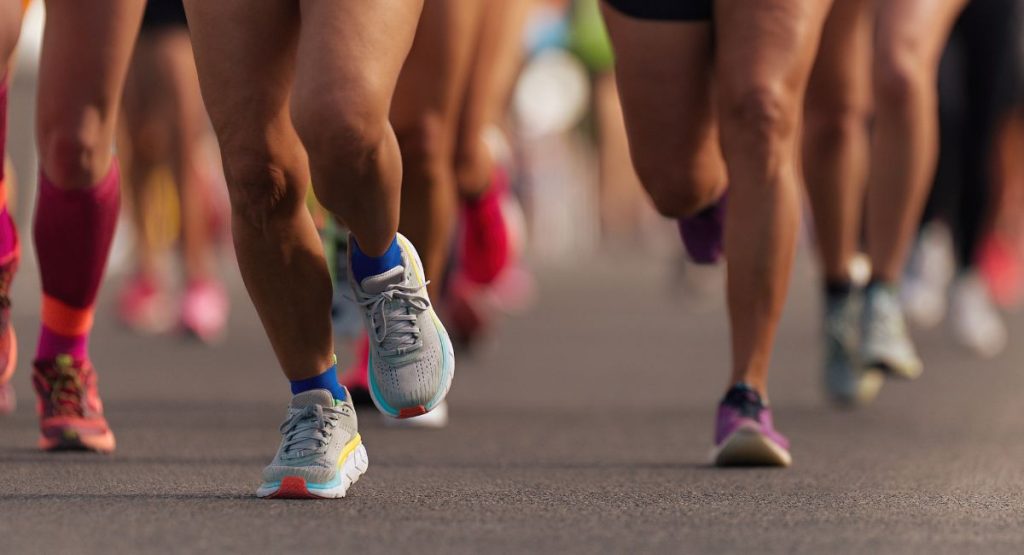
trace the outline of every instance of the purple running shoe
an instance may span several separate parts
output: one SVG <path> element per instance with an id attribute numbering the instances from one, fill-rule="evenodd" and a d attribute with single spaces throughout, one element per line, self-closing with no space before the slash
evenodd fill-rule
<path id="1" fill-rule="evenodd" d="M 721 259 L 724 249 L 724 233 L 726 202 L 726 197 L 724 194 L 717 202 L 692 216 L 679 219 L 678 223 L 680 234 L 687 252 L 695 263 L 705 265 L 715 264 Z"/>
<path id="2" fill-rule="evenodd" d="M 712 456 L 713 464 L 717 466 L 789 466 L 792 462 L 787 439 L 773 428 L 771 409 L 764 404 L 759 393 L 748 385 L 743 383 L 738 383 L 729 390 L 719 405 L 716 424 L 715 445 Z"/>

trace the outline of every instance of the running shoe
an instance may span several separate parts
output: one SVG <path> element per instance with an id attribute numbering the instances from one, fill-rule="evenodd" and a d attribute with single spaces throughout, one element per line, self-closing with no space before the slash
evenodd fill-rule
<path id="1" fill-rule="evenodd" d="M 354 405 L 358 406 L 369 405 L 372 401 L 369 390 L 368 374 L 369 354 L 369 339 L 365 331 L 355 343 L 355 359 L 351 367 L 343 372 L 339 377 L 339 383 L 347 389 Z"/>
<path id="2" fill-rule="evenodd" d="M 311 499 L 344 497 L 349 489 L 367 470 L 368 458 L 359 433 L 356 412 L 350 400 L 341 401 L 334 399 L 329 390 L 317 389 L 295 395 L 289 405 L 287 415 L 281 426 L 282 441 L 274 460 L 263 470 L 263 482 L 255 494 L 262 498 Z"/>
<path id="3" fill-rule="evenodd" d="M 968 272 L 957 279 L 952 289 L 949 321 L 954 335 L 960 344 L 980 357 L 987 358 L 996 357 L 1005 350 L 1008 340 L 1008 332 L 1004 320 L 996 307 L 982 278 L 977 272 Z"/>
<path id="4" fill-rule="evenodd" d="M 923 372 L 923 364 L 916 351 L 907 329 L 895 286 L 876 283 L 868 286 L 865 290 L 865 300 L 861 323 L 861 363 L 866 371 L 877 370 L 892 376 L 907 379 L 916 379 Z"/>
<path id="5" fill-rule="evenodd" d="M 217 344 L 224 339 L 229 313 L 230 303 L 226 292 L 221 284 L 214 280 L 198 280 L 188 284 L 182 298 L 181 311 L 181 325 L 186 333 L 209 345 Z"/>
<path id="6" fill-rule="evenodd" d="M 263 471 L 263 482 L 256 491 L 256 497 L 274 499 L 324 499 L 343 498 L 352 484 L 367 471 L 367 451 L 359 434 L 354 408 L 349 400 L 338 400 L 326 389 L 313 389 L 294 396 L 288 406 L 288 415 L 281 427 L 282 438 L 278 453 Z"/>
<path id="7" fill-rule="evenodd" d="M 174 314 L 170 302 L 155 277 L 140 273 L 132 276 L 125 280 L 119 293 L 117 302 L 119 319 L 125 326 L 138 333 L 147 334 L 161 334 L 170 331 L 174 326 Z"/>
<path id="8" fill-rule="evenodd" d="M 17 361 L 17 344 L 15 332 L 11 320 L 11 300 L 9 294 L 11 283 L 18 267 L 20 256 L 19 249 L 16 248 L 0 265 L 0 415 L 12 413 L 16 407 L 16 400 L 15 391 L 10 382 L 15 370 Z"/>
<path id="9" fill-rule="evenodd" d="M 825 359 L 824 363 L 826 392 L 833 401 L 845 407 L 870 403 L 878 394 L 884 382 L 884 376 L 876 371 L 864 371 L 857 362 L 857 354 L 859 303 L 857 294 L 852 293 L 844 295 L 826 295 L 825 308 Z"/>
<path id="10" fill-rule="evenodd" d="M 916 325 L 925 328 L 935 327 L 944 319 L 947 309 L 947 291 L 954 272 L 953 245 L 948 227 L 940 223 L 930 223 L 924 227 L 914 245 L 901 288 L 901 300 L 907 319 Z"/>
<path id="11" fill-rule="evenodd" d="M 747 384 L 738 383 L 728 391 L 718 407 L 715 436 L 715 447 L 712 454 L 712 463 L 717 466 L 789 466 L 792 461 L 789 451 L 789 442 L 785 437 L 774 429 L 771 410 L 763 401 L 761 395 Z"/>
<path id="12" fill-rule="evenodd" d="M 1019 250 L 1014 248 L 1012 239 L 999 232 L 992 232 L 982 243 L 977 258 L 977 264 L 980 273 L 987 285 L 993 302 L 1001 308 L 1013 310 L 1020 308 L 1024 301 L 1024 261 Z"/>
<path id="13" fill-rule="evenodd" d="M 371 396 L 378 409 L 386 415 L 397 418 L 408 418 L 427 413 L 443 401 L 451 385 L 455 363 L 451 340 L 428 299 L 422 263 L 413 245 L 400 233 L 396 238 L 402 254 L 402 264 L 381 274 L 368 277 L 357 283 L 350 268 L 349 277 L 356 301 L 361 308 L 369 339 L 368 378 Z"/>
<path id="14" fill-rule="evenodd" d="M 460 274 L 473 283 L 486 285 L 492 283 L 509 264 L 512 257 L 512 248 L 509 225 L 502 205 L 504 196 L 508 195 L 508 174 L 502 167 L 496 167 L 490 187 L 478 198 L 463 202 L 461 215 L 464 228 L 461 237 L 459 264 Z"/>
<path id="15" fill-rule="evenodd" d="M 696 264 L 715 264 L 721 259 L 724 251 L 724 232 L 727 198 L 724 194 L 719 201 L 692 216 L 680 219 L 678 225 L 681 237 L 687 252 Z"/>
<path id="16" fill-rule="evenodd" d="M 41 438 L 38 445 L 44 450 L 86 450 L 104 453 L 112 452 L 115 447 L 115 439 L 103 415 L 103 407 L 98 392 L 98 379 L 94 369 L 89 361 L 74 360 L 68 355 L 61 355 L 51 361 L 38 361 L 34 363 L 33 383 L 37 396 L 37 411 L 40 417 Z"/>

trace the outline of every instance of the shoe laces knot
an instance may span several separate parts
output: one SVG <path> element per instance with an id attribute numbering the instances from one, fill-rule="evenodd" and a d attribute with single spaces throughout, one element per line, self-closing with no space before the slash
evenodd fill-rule
<path id="1" fill-rule="evenodd" d="M 430 309 L 430 302 L 424 293 L 428 281 L 421 285 L 389 284 L 385 290 L 376 294 L 361 294 L 358 303 L 369 311 L 376 341 L 381 347 L 380 354 L 385 357 L 395 357 L 418 351 L 422 346 L 421 331 L 417 323 L 418 315 Z"/>
<path id="2" fill-rule="evenodd" d="M 280 430 L 284 438 L 283 452 L 292 457 L 301 457 L 312 454 L 324 454 L 332 433 L 337 426 L 342 416 L 348 414 L 348 410 L 345 406 L 333 407 L 324 407 L 320 405 L 310 405 L 291 413 L 281 425 Z"/>

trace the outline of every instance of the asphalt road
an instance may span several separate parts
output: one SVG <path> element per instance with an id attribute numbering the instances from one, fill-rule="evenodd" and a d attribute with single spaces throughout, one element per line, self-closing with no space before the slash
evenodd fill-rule
<path id="1" fill-rule="evenodd" d="M 101 315 L 93 348 L 109 417 L 120 444 L 115 456 L 37 453 L 28 374 L 23 363 L 15 382 L 23 402 L 16 414 L 0 423 L 0 552 L 307 552 L 488 553 L 521 552 L 964 553 L 1021 552 L 1024 535 L 1024 345 L 1016 341 L 999 360 L 982 363 L 957 350 L 943 329 L 918 334 L 928 367 L 919 383 L 888 385 L 875 406 L 853 413 L 827 407 L 820 392 L 816 288 L 806 260 L 799 265 L 773 365 L 772 394 L 778 425 L 793 441 L 794 466 L 787 470 L 721 470 L 707 467 L 713 409 L 726 381 L 727 328 L 722 310 L 698 311 L 668 292 L 666 263 L 631 256 L 583 262 L 566 269 L 540 272 L 541 303 L 525 317 L 507 322 L 497 340 L 474 355 L 461 354 L 451 400 L 453 424 L 443 431 L 386 430 L 372 411 L 360 413 L 371 469 L 344 500 L 316 502 L 262 501 L 253 496 L 262 468 L 273 455 L 288 393 L 253 314 L 238 289 L 231 336 L 223 346 L 210 350 L 172 339 L 133 337 Z M 16 284 L 16 317 L 23 352 L 30 352 L 38 282 L 29 266 Z M 1010 326 L 1019 333 L 1023 320 L 1016 317 Z"/>

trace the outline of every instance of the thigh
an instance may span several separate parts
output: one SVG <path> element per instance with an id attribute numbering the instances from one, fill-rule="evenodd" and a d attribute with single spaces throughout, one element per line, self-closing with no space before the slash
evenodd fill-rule
<path id="1" fill-rule="evenodd" d="M 877 0 L 877 26 L 875 50 L 876 56 L 876 70 L 884 71 L 889 66 L 913 66 L 936 74 L 942 52 L 956 19 L 969 0 Z"/>
<path id="2" fill-rule="evenodd" d="M 230 172 L 232 158 L 239 153 L 270 159 L 274 149 L 295 148 L 298 144 L 290 119 L 288 108 L 291 87 L 294 80 L 294 64 L 299 32 L 299 11 L 297 3 L 291 0 L 260 0 L 258 6 L 249 0 L 185 0 L 202 95 L 225 157 L 225 169 Z"/>
<path id="3" fill-rule="evenodd" d="M 425 3 L 411 50 L 402 68 L 391 109 L 391 120 L 397 129 L 420 126 L 425 114 L 431 114 L 440 118 L 448 129 L 453 132 L 458 107 L 464 97 L 474 48 L 480 29 L 480 21 L 484 4 L 478 0 L 431 0 Z"/>
<path id="4" fill-rule="evenodd" d="M 808 111 L 825 115 L 840 115 L 850 110 L 867 111 L 871 101 L 871 60 L 874 0 L 835 0 L 824 26 L 816 59 L 813 66 L 807 90 L 806 106 Z"/>
<path id="5" fill-rule="evenodd" d="M 747 101 L 758 102 L 768 99 L 782 105 L 769 107 L 784 111 L 784 115 L 795 125 L 819 42 L 825 18 L 831 5 L 829 0 L 717 0 L 715 7 L 715 19 L 717 44 L 715 77 L 720 88 L 720 98 L 723 110 L 730 111 L 743 106 Z"/>
<path id="6" fill-rule="evenodd" d="M 387 119 L 399 74 L 412 45 L 422 8 L 422 0 L 351 0 L 341 1 L 301 0 L 302 30 L 298 48 L 295 92 L 296 102 L 295 110 L 316 110 L 327 120 L 376 122 L 380 118 Z"/>
<path id="7" fill-rule="evenodd" d="M 603 11 L 616 56 L 615 70 L 633 161 L 641 176 L 660 167 L 682 168 L 688 162 L 699 163 L 711 157 L 718 159 L 717 134 L 712 99 L 712 29 L 710 23 L 642 20 L 625 15 L 604 6 Z"/>

